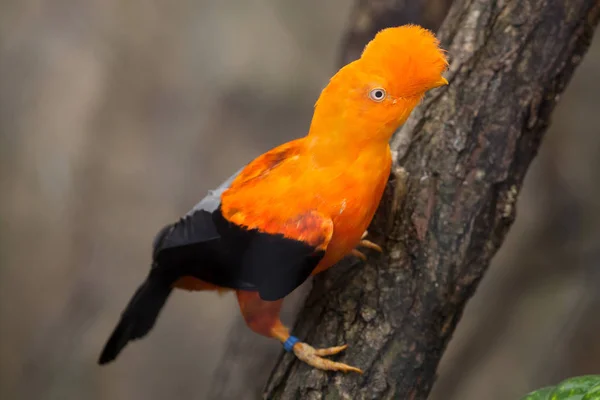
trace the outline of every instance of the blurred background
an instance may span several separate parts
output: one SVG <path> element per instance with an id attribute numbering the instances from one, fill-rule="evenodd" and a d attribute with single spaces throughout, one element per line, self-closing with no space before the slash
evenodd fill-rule
<path id="1" fill-rule="evenodd" d="M 342 41 L 354 4 L 347 0 L 224 0 L 218 1 L 0 0 L 0 399 L 255 399 L 281 347 L 243 329 L 233 295 L 176 293 L 172 296 L 155 329 L 146 339 L 128 347 L 117 363 L 101 368 L 96 365 L 97 356 L 131 294 L 147 273 L 152 239 L 159 228 L 183 214 L 207 192 L 255 156 L 283 142 L 306 134 L 316 96 L 339 65 Z M 431 399 L 514 399 L 532 389 L 575 375 L 600 372 L 600 40 L 597 36 L 555 113 L 551 128 L 529 173 L 518 206 L 517 221 L 467 310 L 444 358 Z M 251 367 L 231 359 L 231 330 L 247 338 L 240 350 L 261 361 Z"/>

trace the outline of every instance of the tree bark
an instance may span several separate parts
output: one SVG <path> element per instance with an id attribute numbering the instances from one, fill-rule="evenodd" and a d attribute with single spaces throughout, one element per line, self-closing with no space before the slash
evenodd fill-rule
<path id="1" fill-rule="evenodd" d="M 600 2 L 596 0 L 456 0 L 438 35 L 451 58 L 450 85 L 431 93 L 392 141 L 392 149 L 398 152 L 395 168 L 401 164 L 408 173 L 408 180 L 399 179 L 401 173 L 392 177 L 370 231 L 385 248 L 385 255 L 371 257 L 366 264 L 350 267 L 334 268 L 318 276 L 293 331 L 296 336 L 316 347 L 324 347 L 345 343 L 351 347 L 338 360 L 363 368 L 364 375 L 327 373 L 310 368 L 288 354 L 282 354 L 268 382 L 264 395 L 268 399 L 310 399 L 333 398 L 364 399 L 425 399 L 434 383 L 437 365 L 467 302 L 476 288 L 515 217 L 515 203 L 528 166 L 536 153 L 554 107 L 589 44 L 600 13 Z M 395 201 L 399 192 L 407 193 L 402 202 Z"/>

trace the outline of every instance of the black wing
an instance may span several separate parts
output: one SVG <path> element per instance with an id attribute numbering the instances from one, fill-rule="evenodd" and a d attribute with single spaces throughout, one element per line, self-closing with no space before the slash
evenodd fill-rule
<path id="1" fill-rule="evenodd" d="M 325 251 L 305 242 L 287 238 L 282 235 L 266 233 L 241 227 L 225 219 L 219 207 L 213 214 L 213 219 L 218 230 L 221 235 L 221 245 L 235 254 L 230 254 L 229 260 L 236 265 L 233 269 L 241 281 L 251 283 L 259 293 L 262 299 L 268 301 L 278 300 L 286 296 L 308 279 L 315 268 L 324 256 Z"/>
<path id="2" fill-rule="evenodd" d="M 243 169 L 242 168 L 204 198 L 185 216 L 176 223 L 165 227 L 156 235 L 153 246 L 154 268 L 168 269 L 168 275 L 172 277 L 193 276 L 204 281 L 220 286 L 234 289 L 257 290 L 263 300 L 276 300 L 286 296 L 307 279 L 324 255 L 324 250 L 317 250 L 317 247 L 304 242 L 241 227 L 226 220 L 221 213 L 220 204 L 220 196 L 230 185 Z M 332 235 L 326 236 L 328 242 Z"/>
<path id="3" fill-rule="evenodd" d="M 205 210 L 197 210 L 177 222 L 162 229 L 157 236 L 154 242 L 154 261 L 155 268 L 167 269 L 178 277 L 191 276 L 219 286 L 235 289 L 257 290 L 251 282 L 242 280 L 239 271 L 240 265 L 235 256 L 235 249 L 227 249 L 213 221 L 213 213 Z"/>

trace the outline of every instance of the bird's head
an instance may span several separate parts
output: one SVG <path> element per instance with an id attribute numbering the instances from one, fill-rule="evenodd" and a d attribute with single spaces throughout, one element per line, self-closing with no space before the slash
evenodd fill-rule
<path id="1" fill-rule="evenodd" d="M 366 135 L 365 139 L 380 138 L 387 141 L 399 126 L 405 122 L 413 109 L 417 105 L 428 90 L 448 84 L 442 74 L 448 66 L 444 51 L 439 47 L 439 42 L 432 32 L 416 25 L 407 25 L 381 30 L 365 48 L 360 58 L 342 68 L 329 82 L 316 104 L 315 119 L 333 120 L 343 125 L 351 124 L 355 128 L 357 134 Z"/>

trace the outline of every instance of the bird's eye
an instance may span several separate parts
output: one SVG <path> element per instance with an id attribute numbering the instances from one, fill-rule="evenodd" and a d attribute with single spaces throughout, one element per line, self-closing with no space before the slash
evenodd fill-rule
<path id="1" fill-rule="evenodd" d="M 386 96 L 386 91 L 382 88 L 376 88 L 372 90 L 371 90 L 369 94 L 370 99 L 376 102 L 380 102 L 384 100 Z"/>

